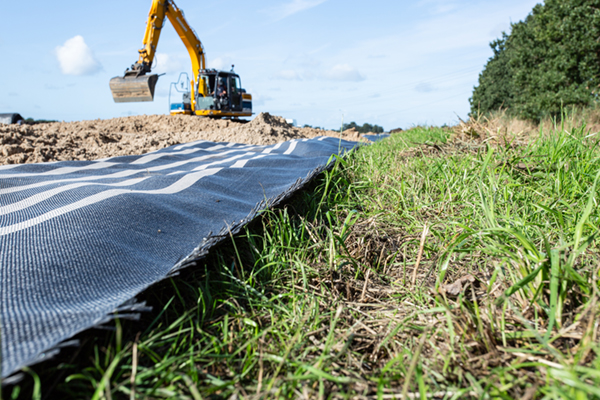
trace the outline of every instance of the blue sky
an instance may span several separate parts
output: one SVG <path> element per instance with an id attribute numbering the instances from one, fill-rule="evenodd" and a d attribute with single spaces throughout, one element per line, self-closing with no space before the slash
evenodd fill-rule
<path id="1" fill-rule="evenodd" d="M 468 100 L 481 70 L 492 53 L 488 43 L 510 29 L 510 24 L 526 17 L 538 0 L 427 0 L 407 1 L 303 0 L 261 1 L 221 0 L 175 0 L 205 46 L 208 66 L 228 70 L 233 63 L 244 87 L 254 96 L 254 110 L 296 119 L 299 124 L 337 128 L 341 122 L 374 123 L 389 129 L 424 124 L 454 124 L 459 116 L 466 119 L 469 109 Z M 108 84 L 110 78 L 119 75 L 137 59 L 137 51 L 141 46 L 151 0 L 133 0 L 90 2 L 69 0 L 56 2 L 40 1 L 5 2 L 2 6 L 3 22 L 0 27 L 0 112 L 15 112 L 37 119 L 80 120 L 142 114 L 166 114 L 168 109 L 170 83 L 177 80 L 180 72 L 191 72 L 191 65 L 185 48 L 169 23 L 162 33 L 154 71 L 167 74 L 159 79 L 153 103 L 113 103 Z"/>

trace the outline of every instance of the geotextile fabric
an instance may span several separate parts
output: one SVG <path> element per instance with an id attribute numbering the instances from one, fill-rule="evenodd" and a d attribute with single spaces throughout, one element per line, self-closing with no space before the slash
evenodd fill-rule
<path id="1" fill-rule="evenodd" d="M 329 137 L 284 142 L 270 147 L 201 141 L 174 146 L 140 156 L 125 156 L 93 161 L 71 161 L 37 164 L 9 165 L 0 167 L 0 293 L 1 377 L 5 378 L 24 367 L 53 355 L 63 343 L 77 333 L 110 320 L 112 313 L 129 314 L 145 309 L 131 300 L 141 291 L 207 254 L 208 249 L 231 233 L 235 233 L 261 211 L 283 200 L 331 164 L 333 154 L 343 154 L 358 144 Z"/>
<path id="2" fill-rule="evenodd" d="M 384 134 L 364 134 L 361 136 L 372 142 L 376 142 L 390 137 L 390 134 Z"/>

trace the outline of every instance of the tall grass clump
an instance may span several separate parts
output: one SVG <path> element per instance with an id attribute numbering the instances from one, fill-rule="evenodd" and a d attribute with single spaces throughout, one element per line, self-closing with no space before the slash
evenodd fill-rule
<path id="1" fill-rule="evenodd" d="M 405 164 L 378 182 L 370 181 L 368 195 L 377 200 L 373 205 L 387 204 L 393 208 L 374 207 L 370 212 L 381 212 L 401 229 L 421 226 L 422 234 L 431 236 L 420 245 L 430 261 L 420 264 L 422 271 L 413 271 L 430 290 L 430 306 L 442 307 L 446 316 L 430 326 L 430 350 L 439 364 L 426 360 L 423 364 L 447 377 L 455 374 L 460 386 L 468 386 L 472 396 L 528 398 L 544 395 L 553 398 L 594 398 L 599 395 L 598 350 L 598 273 L 600 268 L 596 238 L 598 231 L 598 197 L 599 155 L 597 139 L 584 125 L 577 129 L 567 129 L 563 126 L 518 146 L 508 137 L 491 137 L 462 141 L 456 138 L 451 146 L 434 150 L 438 155 L 421 157 L 413 149 L 411 158 L 398 164 Z M 366 171 L 359 168 L 356 176 L 364 176 Z M 381 183 L 391 186 L 388 190 L 381 189 Z M 362 194 L 357 194 L 357 201 L 364 201 Z M 489 146 L 490 138 L 499 145 Z M 371 160 L 362 168 L 370 169 Z"/>

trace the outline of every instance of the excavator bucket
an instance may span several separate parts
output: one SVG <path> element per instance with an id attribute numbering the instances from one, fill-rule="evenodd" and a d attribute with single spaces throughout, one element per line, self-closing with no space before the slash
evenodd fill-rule
<path id="1" fill-rule="evenodd" d="M 110 80 L 110 87 L 114 101 L 118 103 L 123 102 L 142 102 L 153 101 L 155 88 L 159 75 L 155 74 L 143 75 L 137 76 L 133 75 L 129 76 L 115 77 Z"/>

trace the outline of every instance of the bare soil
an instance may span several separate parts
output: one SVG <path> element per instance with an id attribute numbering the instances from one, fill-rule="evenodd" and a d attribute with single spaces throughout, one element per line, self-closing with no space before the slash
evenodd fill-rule
<path id="1" fill-rule="evenodd" d="M 261 112 L 254 120 L 247 123 L 179 115 L 175 116 L 167 115 L 133 116 L 102 120 L 46 123 L 31 125 L 0 125 L 0 165 L 72 160 L 91 160 L 124 155 L 139 155 L 174 145 L 199 140 L 205 140 L 217 142 L 231 142 L 261 145 L 269 145 L 289 140 L 327 136 L 340 137 L 340 132 L 308 128 L 300 128 L 289 125 L 284 118 Z M 355 130 L 349 130 L 342 133 L 342 139 L 354 141 L 363 140 Z"/>

